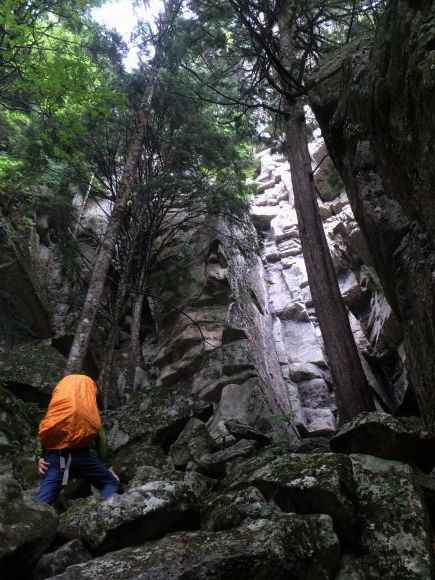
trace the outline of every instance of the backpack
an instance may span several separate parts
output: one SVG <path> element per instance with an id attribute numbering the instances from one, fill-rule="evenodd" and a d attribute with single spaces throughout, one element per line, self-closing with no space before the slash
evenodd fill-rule
<path id="1" fill-rule="evenodd" d="M 68 375 L 56 385 L 46 414 L 39 426 L 39 437 L 44 448 L 48 450 L 71 449 L 79 449 L 87 446 L 99 433 L 101 425 L 96 399 L 97 389 L 95 382 L 90 378 L 84 375 Z"/>

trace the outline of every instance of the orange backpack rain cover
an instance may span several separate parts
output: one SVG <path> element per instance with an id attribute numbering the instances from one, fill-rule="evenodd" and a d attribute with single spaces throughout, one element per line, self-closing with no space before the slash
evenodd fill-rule
<path id="1" fill-rule="evenodd" d="M 55 388 L 46 414 L 39 427 L 39 436 L 44 449 L 55 449 L 82 448 L 89 444 L 99 433 L 101 425 L 96 399 L 97 389 L 95 382 L 90 378 L 84 375 L 68 375 L 59 382 Z"/>

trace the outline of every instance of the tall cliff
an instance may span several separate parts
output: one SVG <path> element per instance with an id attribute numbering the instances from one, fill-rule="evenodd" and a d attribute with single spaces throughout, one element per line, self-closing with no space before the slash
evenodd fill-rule
<path id="1" fill-rule="evenodd" d="M 435 82 L 435 8 L 432 1 L 399 1 L 391 3 L 374 39 L 366 38 L 346 47 L 333 59 L 313 74 L 309 81 L 310 101 L 335 164 L 344 180 L 355 216 L 368 242 L 376 269 L 387 299 L 403 329 L 408 375 L 416 396 L 421 413 L 430 429 L 435 428 L 435 295 L 434 291 L 435 253 L 434 249 L 435 219 L 433 140 L 435 125 L 435 105 L 433 97 Z"/>
<path id="2" fill-rule="evenodd" d="M 374 578 L 433 578 L 434 565 L 435 488 L 433 476 L 435 437 L 412 413 L 414 391 L 427 424 L 434 425 L 434 250 L 432 136 L 435 117 L 432 93 L 435 71 L 435 10 L 428 1 L 392 2 L 375 39 L 365 38 L 347 47 L 309 79 L 310 98 L 331 155 L 345 183 L 348 195 L 325 160 L 318 128 L 310 145 L 320 198 L 319 209 L 350 322 L 378 412 L 360 414 L 336 433 L 334 390 L 309 289 L 294 208 L 290 169 L 284 157 L 267 149 L 260 151 L 251 216 L 237 222 L 203 215 L 192 227 L 181 228 L 176 242 L 183 250 L 177 267 L 154 277 L 141 323 L 141 351 L 133 393 L 125 393 L 125 371 L 130 345 L 131 311 L 124 316 L 116 346 L 112 406 L 102 414 L 114 468 L 121 478 L 121 494 L 103 503 L 88 486 L 72 481 L 63 492 L 55 509 L 33 501 L 38 482 L 33 455 L 33 440 L 39 418 L 63 369 L 74 321 L 71 299 L 79 293 L 65 276 L 48 220 L 39 215 L 34 230 L 24 233 L 19 247 L 6 236 L 0 240 L 2 278 L 0 287 L 13 301 L 4 303 L 0 319 L 16 323 L 14 336 L 0 341 L 0 575 L 5 579 L 78 578 L 228 579 L 317 578 L 340 580 Z M 81 249 L 86 259 L 78 265 L 85 273 L 95 251 L 95 241 L 107 225 L 105 214 L 92 205 L 83 209 Z M 96 377 L 104 356 L 104 320 L 85 370 Z"/>

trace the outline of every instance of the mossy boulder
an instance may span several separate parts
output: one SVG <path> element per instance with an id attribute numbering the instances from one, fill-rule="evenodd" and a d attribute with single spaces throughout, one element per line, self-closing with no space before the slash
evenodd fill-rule
<path id="1" fill-rule="evenodd" d="M 51 508 L 23 495 L 17 482 L 7 475 L 0 477 L 0 577 L 7 579 L 24 578 L 33 564 L 50 544 L 55 534 L 58 518 L 56 512 Z"/>
<path id="2" fill-rule="evenodd" d="M 62 515 L 58 534 L 65 539 L 81 538 L 94 553 L 103 553 L 149 540 L 159 538 L 168 533 L 182 529 L 190 530 L 199 527 L 198 497 L 195 488 L 185 481 L 177 482 L 158 480 L 136 487 L 121 495 L 112 497 L 107 501 L 100 501 L 94 498 L 90 498 L 76 505 Z"/>
<path id="3" fill-rule="evenodd" d="M 40 479 L 37 468 L 33 451 L 29 452 L 24 451 L 16 453 L 12 456 L 13 474 L 14 478 L 18 481 L 22 489 L 31 489 L 38 485 L 39 485 Z"/>
<path id="4" fill-rule="evenodd" d="M 49 402 L 53 388 L 64 376 L 65 358 L 55 349 L 51 345 L 43 346 L 24 346 L 0 353 L 0 378 L 15 395 L 27 401 L 35 402 L 44 406 Z"/>
<path id="5" fill-rule="evenodd" d="M 167 465 L 167 459 L 165 454 L 161 447 L 139 441 L 122 447 L 114 457 L 112 463 L 114 470 L 120 478 L 123 483 L 128 483 L 136 474 L 138 467 L 143 466 L 149 466 L 157 468 L 161 468 Z"/>
<path id="6" fill-rule="evenodd" d="M 278 457 L 268 462 L 264 462 L 265 456 L 244 463 L 238 467 L 233 475 L 232 489 L 240 489 L 247 486 L 253 486 L 260 490 L 266 499 L 273 501 L 284 511 L 302 513 L 325 513 L 332 517 L 337 534 L 345 545 L 353 544 L 357 539 L 357 520 L 355 507 L 352 502 L 355 495 L 351 461 L 346 455 L 328 453 L 318 453 L 309 455 L 291 454 Z"/>
<path id="7" fill-rule="evenodd" d="M 361 533 L 359 547 L 364 555 L 363 564 L 367 578 L 410 579 L 428 579 L 433 578 L 431 539 L 430 527 L 424 504 L 410 466 L 396 461 L 389 461 L 366 455 L 352 455 L 351 460 L 355 480 L 359 519 L 361 524 Z"/>
<path id="8" fill-rule="evenodd" d="M 340 548 L 331 520 L 327 515 L 308 515 L 284 514 L 271 520 L 249 520 L 239 527 L 228 531 L 214 532 L 205 531 L 185 532 L 169 535 L 158 541 L 117 551 L 79 565 L 72 566 L 55 578 L 59 580 L 146 578 L 150 580 L 162 580 L 201 579 L 225 580 L 233 578 L 240 580 L 261 580 L 299 578 L 326 580 L 333 577 L 339 562 Z"/>
<path id="9" fill-rule="evenodd" d="M 175 441 L 186 424 L 191 418 L 195 417 L 204 421 L 212 414 L 212 405 L 188 393 L 163 387 L 155 387 L 154 389 L 136 393 L 126 405 L 105 415 L 105 424 L 107 429 L 109 444 L 112 450 L 116 451 L 128 443 L 140 440 L 146 442 L 159 445 L 166 449 Z"/>
<path id="10" fill-rule="evenodd" d="M 86 548 L 80 540 L 73 540 L 68 542 L 53 552 L 48 553 L 43 555 L 38 562 L 33 576 L 34 580 L 40 580 L 54 576 L 61 573 L 70 566 L 88 561 L 92 558 L 91 554 Z"/>
<path id="11" fill-rule="evenodd" d="M 207 530 L 214 531 L 225 530 L 239 526 L 246 519 L 255 519 L 269 517 L 276 513 L 281 511 L 276 505 L 266 500 L 259 490 L 253 487 L 250 487 L 236 492 L 226 491 L 219 494 L 211 494 L 204 503 L 202 518 L 202 527 Z"/>
<path id="12" fill-rule="evenodd" d="M 415 464 L 428 472 L 435 464 L 435 434 L 426 430 L 421 419 L 416 417 L 401 418 L 392 416 L 386 413 L 376 412 L 359 414 L 343 426 L 337 435 L 330 440 L 331 449 L 336 452 L 367 454 L 386 459 L 395 460 Z"/>
<path id="13" fill-rule="evenodd" d="M 0 445 L 5 447 L 4 451 L 12 447 L 20 448 L 23 442 L 27 441 L 33 437 L 36 431 L 38 420 L 38 415 L 34 407 L 18 399 L 7 389 L 0 385 Z"/>
<path id="14" fill-rule="evenodd" d="M 241 439 L 232 445 L 224 449 L 211 453 L 207 453 L 202 456 L 199 461 L 199 471 L 215 477 L 224 477 L 236 465 L 254 455 L 258 447 L 258 442 L 255 440 L 249 440 Z"/>

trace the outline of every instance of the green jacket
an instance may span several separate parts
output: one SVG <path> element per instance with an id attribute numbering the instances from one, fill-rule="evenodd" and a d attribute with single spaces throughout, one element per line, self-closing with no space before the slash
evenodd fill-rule
<path id="1" fill-rule="evenodd" d="M 108 457 L 108 449 L 107 436 L 102 425 L 97 437 L 91 444 L 95 449 L 99 459 L 104 464 L 109 468 Z M 36 461 L 41 457 L 44 457 L 47 451 L 45 450 L 38 435 L 36 439 L 35 452 Z"/>

